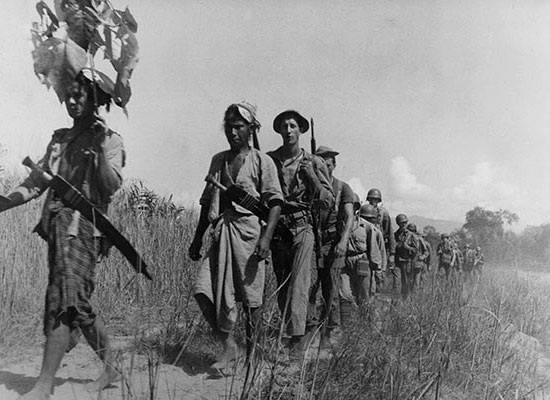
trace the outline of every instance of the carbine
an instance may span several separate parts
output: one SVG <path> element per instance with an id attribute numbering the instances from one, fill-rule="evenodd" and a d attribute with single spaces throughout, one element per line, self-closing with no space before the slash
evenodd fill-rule
<path id="1" fill-rule="evenodd" d="M 210 174 L 204 179 L 222 191 L 227 198 L 246 209 L 250 211 L 264 221 L 268 223 L 269 215 L 269 207 L 257 197 L 249 193 L 245 190 L 236 185 L 223 186 L 213 175 Z M 274 230 L 274 234 L 286 240 L 292 240 L 292 234 L 288 227 L 283 222 L 279 220 Z"/>

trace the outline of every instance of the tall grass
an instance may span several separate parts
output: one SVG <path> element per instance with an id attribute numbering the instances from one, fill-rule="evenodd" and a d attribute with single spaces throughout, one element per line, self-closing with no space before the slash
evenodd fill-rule
<path id="1" fill-rule="evenodd" d="M 359 308 L 352 323 L 344 327 L 341 339 L 330 359 L 319 359 L 313 355 L 295 375 L 288 375 L 278 341 L 280 318 L 274 295 L 275 287 L 273 276 L 269 276 L 261 328 L 257 331 L 254 363 L 249 365 L 247 381 L 228 386 L 227 398 L 254 399 L 511 399 L 527 398 L 545 380 L 533 372 L 533 364 L 512 345 L 520 333 L 538 341 L 537 351 L 543 352 L 549 343 L 550 317 L 548 286 L 533 284 L 515 270 L 488 267 L 479 282 L 456 279 L 449 281 L 432 273 L 410 299 L 403 301 L 391 294 L 373 299 Z M 138 350 L 150 355 L 151 389 L 154 393 L 155 372 L 159 362 L 171 363 L 187 370 L 204 371 L 219 349 L 202 319 L 192 296 L 192 287 L 198 266 L 188 258 L 187 250 L 198 218 L 196 210 L 186 210 L 176 216 L 163 214 L 138 217 L 129 211 L 123 199 L 117 198 L 110 212 L 110 218 L 148 262 L 153 282 L 137 275 L 116 249 L 97 269 L 97 286 L 93 301 L 112 335 L 134 337 Z M 19 347 L 39 343 L 42 339 L 41 330 L 44 292 L 47 279 L 46 246 L 31 230 L 39 219 L 40 203 L 34 202 L 0 215 L 0 261 L 0 357 Z M 240 327 L 236 335 L 244 343 L 244 332 Z"/>

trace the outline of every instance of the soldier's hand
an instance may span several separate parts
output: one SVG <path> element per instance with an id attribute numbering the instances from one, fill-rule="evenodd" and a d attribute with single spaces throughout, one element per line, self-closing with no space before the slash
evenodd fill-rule
<path id="1" fill-rule="evenodd" d="M 345 256 L 347 251 L 347 243 L 343 241 L 340 241 L 336 246 L 334 250 L 336 255 L 339 256 Z"/>
<path id="2" fill-rule="evenodd" d="M 201 259 L 202 255 L 200 252 L 201 250 L 202 244 L 202 240 L 200 241 L 193 241 L 190 246 L 189 249 L 189 256 L 193 261 L 197 261 Z"/>
<path id="3" fill-rule="evenodd" d="M 302 159 L 302 160 L 299 165 L 299 171 L 300 171 L 305 174 L 308 178 L 311 178 L 315 173 L 312 160 L 306 159 Z"/>
<path id="4" fill-rule="evenodd" d="M 270 240 L 266 238 L 266 237 L 262 235 L 262 236 L 258 242 L 254 252 L 258 259 L 262 260 L 268 257 L 270 249 Z"/>

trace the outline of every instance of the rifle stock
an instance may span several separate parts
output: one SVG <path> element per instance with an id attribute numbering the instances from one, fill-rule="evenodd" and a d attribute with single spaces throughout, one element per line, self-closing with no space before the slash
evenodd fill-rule
<path id="1" fill-rule="evenodd" d="M 149 280 L 153 280 L 151 276 L 148 272 L 146 263 L 130 243 L 111 223 L 86 197 L 73 186 L 63 178 L 57 175 L 52 175 L 45 171 L 28 157 L 23 160 L 23 165 L 40 174 L 53 190 L 62 198 L 63 202 L 73 209 L 78 211 L 95 226 L 98 230 L 102 232 L 109 241 L 121 252 L 134 268 L 138 272 L 143 273 Z"/>

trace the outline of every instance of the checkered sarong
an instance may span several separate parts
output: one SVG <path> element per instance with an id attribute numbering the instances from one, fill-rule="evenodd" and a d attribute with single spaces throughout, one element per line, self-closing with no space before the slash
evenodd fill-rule
<path id="1" fill-rule="evenodd" d="M 68 235 L 68 228 L 72 220 L 73 210 L 66 208 L 62 208 L 56 213 L 51 215 L 48 242 L 49 279 L 46 294 L 46 300 L 44 320 L 44 331 L 46 335 L 58 324 L 61 317 L 65 314 L 71 328 L 84 327 L 93 324 L 96 316 L 93 311 L 90 299 L 95 287 L 94 280 L 94 273 L 99 251 L 99 238 L 94 238 L 93 225 L 83 217 L 80 218 L 77 237 Z"/>

